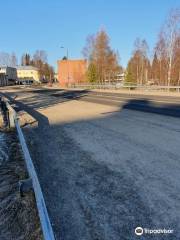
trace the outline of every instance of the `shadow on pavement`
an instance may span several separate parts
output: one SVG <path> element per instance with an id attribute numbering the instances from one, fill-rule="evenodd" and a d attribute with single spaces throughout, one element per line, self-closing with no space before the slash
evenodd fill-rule
<path id="1" fill-rule="evenodd" d="M 180 104 L 160 104 L 150 101 L 146 99 L 145 100 L 139 99 L 135 100 L 130 100 L 125 104 L 123 106 L 124 109 L 129 109 L 133 110 L 146 112 L 160 114 L 160 115 L 164 115 L 176 117 L 180 117 Z"/>

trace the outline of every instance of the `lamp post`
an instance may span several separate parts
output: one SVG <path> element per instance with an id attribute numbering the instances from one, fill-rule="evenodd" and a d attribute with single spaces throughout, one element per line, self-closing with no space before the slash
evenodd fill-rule
<path id="1" fill-rule="evenodd" d="M 66 57 L 67 65 L 67 78 L 68 82 L 67 80 L 68 86 L 69 88 L 69 60 L 68 62 L 69 58 L 69 54 L 68 49 L 67 47 Z M 64 49 L 66 47 L 62 46 L 60 47 Z"/>

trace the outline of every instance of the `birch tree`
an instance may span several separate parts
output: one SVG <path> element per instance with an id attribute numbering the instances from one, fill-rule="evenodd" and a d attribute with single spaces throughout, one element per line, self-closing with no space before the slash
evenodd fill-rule
<path id="1" fill-rule="evenodd" d="M 167 62 L 167 85 L 169 86 L 171 85 L 171 81 L 173 64 L 175 49 L 176 40 L 178 36 L 180 29 L 180 9 L 173 9 L 175 10 L 171 10 L 167 19 L 164 25 L 161 35 L 165 44 L 164 48 L 165 46 L 164 52 L 166 56 Z"/>
<path id="2" fill-rule="evenodd" d="M 134 49 L 132 53 L 132 56 L 129 61 L 128 64 L 126 71 L 126 74 L 127 76 L 125 80 L 129 83 L 131 82 L 134 84 L 141 84 L 139 85 L 147 84 L 148 80 L 150 76 L 150 62 L 148 58 L 148 45 L 145 39 L 143 40 L 142 40 L 138 38 L 135 41 L 134 45 Z"/>

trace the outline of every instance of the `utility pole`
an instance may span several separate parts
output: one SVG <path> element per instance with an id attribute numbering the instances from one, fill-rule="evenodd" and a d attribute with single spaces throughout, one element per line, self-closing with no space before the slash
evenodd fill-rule
<path id="1" fill-rule="evenodd" d="M 67 47 L 66 54 L 67 68 L 67 82 L 68 88 L 70 83 L 69 78 L 70 80 L 69 73 L 69 52 Z M 66 47 L 62 46 L 60 47 L 64 49 Z"/>

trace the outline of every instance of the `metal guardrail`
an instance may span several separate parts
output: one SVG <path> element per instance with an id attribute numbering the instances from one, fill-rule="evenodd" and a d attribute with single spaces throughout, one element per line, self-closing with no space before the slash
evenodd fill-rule
<path id="1" fill-rule="evenodd" d="M 29 177 L 31 178 L 35 196 L 38 211 L 40 219 L 43 235 L 45 240 L 55 240 L 55 238 L 51 224 L 49 218 L 46 206 L 41 188 L 35 169 L 29 152 L 23 133 L 19 124 L 16 111 L 15 111 L 9 103 L 7 99 L 4 98 L 7 108 L 9 111 L 9 119 L 11 127 L 15 127 L 17 131 L 20 143 L 23 151 L 27 169 L 28 171 Z"/>
<path id="2" fill-rule="evenodd" d="M 123 85 L 113 84 L 109 83 L 111 84 L 72 84 L 71 87 L 74 88 L 81 88 L 98 89 L 121 89 L 138 90 L 156 90 L 163 90 L 168 91 L 175 90 L 179 92 L 180 92 L 180 86 L 162 86 L 156 85 L 158 86 L 153 85 L 149 86 L 145 85 Z"/>

